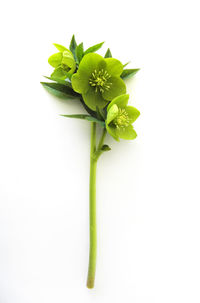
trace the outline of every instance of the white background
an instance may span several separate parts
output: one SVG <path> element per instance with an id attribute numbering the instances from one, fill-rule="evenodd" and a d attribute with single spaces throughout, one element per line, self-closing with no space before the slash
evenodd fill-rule
<path id="1" fill-rule="evenodd" d="M 200 25 L 198 1 L 159 0 L 115 1 L 31 1 L 20 0 L 2 2 L 0 11 L 1 47 L 0 81 L 1 85 L 0 114 L 0 303 L 69 303 L 90 302 L 180 303 L 200 302 L 200 197 L 199 190 L 200 164 L 199 131 L 200 89 L 199 85 L 200 61 L 199 29 Z M 127 80 L 130 103 L 140 109 L 142 115 L 134 125 L 139 137 L 134 141 L 118 143 L 108 137 L 106 142 L 112 147 L 112 151 L 104 154 L 98 164 L 97 182 L 98 240 L 98 259 L 95 290 L 85 288 L 88 262 L 88 196 L 90 128 L 88 122 L 63 118 L 58 115 L 84 112 L 76 101 L 62 101 L 49 95 L 40 84 L 43 75 L 49 75 L 53 71 L 47 62 L 48 57 L 55 52 L 52 42 L 68 45 L 74 32 L 79 43 L 84 42 L 86 48 L 102 41 L 107 41 L 100 54 L 110 47 L 113 55 L 124 63 L 131 61 L 130 68 L 142 68 L 133 80 Z"/>

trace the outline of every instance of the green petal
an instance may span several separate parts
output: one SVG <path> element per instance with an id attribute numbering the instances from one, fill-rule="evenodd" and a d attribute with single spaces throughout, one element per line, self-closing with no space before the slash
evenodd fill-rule
<path id="1" fill-rule="evenodd" d="M 71 69 L 70 72 L 73 73 L 75 71 L 76 67 L 76 63 L 72 54 L 70 51 L 64 51 L 63 53 L 62 64 L 64 64 L 70 68 Z"/>
<path id="2" fill-rule="evenodd" d="M 110 84 L 111 82 L 110 89 L 105 91 L 104 90 L 103 96 L 106 100 L 110 101 L 114 99 L 114 98 L 118 96 L 126 93 L 126 86 L 124 82 L 121 78 L 117 77 L 112 77 L 108 80 Z"/>
<path id="3" fill-rule="evenodd" d="M 75 91 L 82 94 L 87 93 L 88 90 L 90 86 L 89 85 L 89 79 L 87 74 L 85 74 L 85 77 L 83 72 L 80 76 L 80 73 L 76 73 L 74 74 L 73 75 L 71 81 L 72 82 L 72 86 L 74 90 Z"/>
<path id="4" fill-rule="evenodd" d="M 125 95 L 121 95 L 113 99 L 111 103 L 108 105 L 107 110 L 108 112 L 112 105 L 115 104 L 120 108 L 125 108 L 128 102 L 129 96 L 128 94 L 123 94 Z"/>
<path id="5" fill-rule="evenodd" d="M 88 76 L 90 76 L 92 72 L 96 69 L 98 69 L 98 66 L 101 61 L 104 60 L 103 57 L 95 53 L 90 53 L 86 55 L 85 55 L 81 61 L 79 66 L 78 73 L 79 71 L 81 75 L 83 71 L 84 74 L 86 74 L 87 72 Z"/>
<path id="6" fill-rule="evenodd" d="M 109 134 L 117 141 L 119 141 L 119 138 L 116 132 L 116 128 L 111 126 L 108 126 L 106 123 L 106 128 Z"/>
<path id="7" fill-rule="evenodd" d="M 127 114 L 128 112 L 129 121 L 130 119 L 130 124 L 132 124 L 140 115 L 139 109 L 138 111 L 136 108 L 135 108 L 131 106 L 127 106 L 126 109 Z"/>
<path id="8" fill-rule="evenodd" d="M 112 58 L 107 58 L 105 59 L 106 63 L 107 66 L 106 67 L 107 72 L 112 76 L 120 76 L 123 71 L 123 65 L 119 60 Z"/>
<path id="9" fill-rule="evenodd" d="M 87 106 L 91 109 L 95 111 L 96 111 L 96 107 L 102 108 L 106 106 L 107 102 L 107 101 L 103 99 L 102 95 L 99 91 L 95 92 L 95 89 L 91 87 L 90 87 L 87 93 L 83 94 L 83 99 Z"/>
<path id="10" fill-rule="evenodd" d="M 66 79 L 67 77 L 67 76 L 64 70 L 60 67 L 59 67 L 55 69 L 51 75 L 51 77 L 53 77 L 61 79 Z"/>
<path id="11" fill-rule="evenodd" d="M 133 127 L 134 126 L 130 125 L 125 128 L 116 128 L 116 135 L 123 139 L 128 140 L 132 140 L 136 138 L 137 136 L 137 134 L 133 128 Z"/>
<path id="12" fill-rule="evenodd" d="M 63 54 L 62 63 L 70 67 L 71 67 L 73 66 L 75 61 L 71 52 L 67 51 L 64 51 Z"/>
<path id="13" fill-rule="evenodd" d="M 107 117 L 107 121 L 106 119 L 107 123 L 108 124 L 112 121 L 114 120 L 112 119 L 116 119 L 115 118 L 118 114 L 118 108 L 116 104 L 115 104 L 112 106 L 111 107 L 108 112 Z"/>
<path id="14" fill-rule="evenodd" d="M 63 56 L 61 52 L 54 54 L 53 55 L 49 57 L 48 62 L 52 67 L 56 68 L 61 64 L 62 58 Z"/>

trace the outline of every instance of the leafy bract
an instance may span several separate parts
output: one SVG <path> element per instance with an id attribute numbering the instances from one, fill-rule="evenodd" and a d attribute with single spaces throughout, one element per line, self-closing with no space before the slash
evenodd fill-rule
<path id="1" fill-rule="evenodd" d="M 110 49 L 108 48 L 104 57 L 105 58 L 112 58 L 112 55 Z"/>
<path id="2" fill-rule="evenodd" d="M 105 122 L 97 119 L 94 117 L 88 115 L 82 114 L 75 114 L 71 115 L 61 115 L 61 116 L 69 118 L 73 118 L 86 120 L 91 122 L 95 122 L 99 124 L 101 127 L 105 127 Z"/>
<path id="3" fill-rule="evenodd" d="M 84 53 L 85 56 L 86 54 L 95 52 L 101 48 L 104 43 L 103 41 L 102 43 L 100 43 L 88 48 Z"/>
<path id="4" fill-rule="evenodd" d="M 76 98 L 80 96 L 69 87 L 65 85 L 57 83 L 41 82 L 41 83 L 46 90 L 53 95 L 63 99 L 70 98 Z"/>
<path id="5" fill-rule="evenodd" d="M 76 48 L 76 51 L 75 51 L 77 59 L 77 62 L 80 63 L 84 53 L 83 44 L 84 43 L 80 43 Z"/>
<path id="6" fill-rule="evenodd" d="M 60 84 L 62 84 L 70 87 L 71 89 L 72 87 L 72 86 L 70 82 L 56 77 L 50 76 L 51 77 L 44 76 L 45 78 L 51 80 Z"/>
<path id="7" fill-rule="evenodd" d="M 122 80 L 123 79 L 127 78 L 136 74 L 140 69 L 124 69 L 121 75 Z"/>
<path id="8" fill-rule="evenodd" d="M 76 61 L 77 58 L 76 57 L 76 50 L 77 44 L 75 38 L 75 36 L 73 35 L 71 40 L 69 48 L 73 55 Z"/>

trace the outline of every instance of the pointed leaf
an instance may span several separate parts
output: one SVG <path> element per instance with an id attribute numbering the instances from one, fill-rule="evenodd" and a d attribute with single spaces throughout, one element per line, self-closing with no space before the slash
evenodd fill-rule
<path id="1" fill-rule="evenodd" d="M 91 116 L 83 114 L 75 114 L 71 115 L 60 115 L 64 117 L 73 118 L 87 120 L 87 121 L 99 123 L 101 127 L 105 127 L 105 123 L 104 122 L 97 119 Z"/>
<path id="2" fill-rule="evenodd" d="M 127 78 L 136 74 L 140 69 L 124 69 L 121 75 L 122 80 L 123 79 Z"/>
<path id="3" fill-rule="evenodd" d="M 74 92 L 71 88 L 61 84 L 57 83 L 41 82 L 41 83 L 46 90 L 53 95 L 63 99 L 70 98 L 79 98 L 80 96 L 80 95 Z"/>
<path id="4" fill-rule="evenodd" d="M 125 67 L 132 62 L 130 61 L 128 62 L 127 63 L 122 66 Z"/>
<path id="5" fill-rule="evenodd" d="M 76 51 L 76 55 L 78 63 L 80 63 L 84 53 L 83 47 L 83 43 L 81 43 L 77 46 Z"/>
<path id="6" fill-rule="evenodd" d="M 87 49 L 84 53 L 85 56 L 86 54 L 95 52 L 101 48 L 104 43 L 104 42 L 97 44 Z"/>
<path id="7" fill-rule="evenodd" d="M 112 55 L 110 49 L 108 48 L 106 53 L 104 57 L 105 58 L 112 58 Z"/>
<path id="8" fill-rule="evenodd" d="M 50 76 L 52 77 L 50 77 L 44 76 L 45 78 L 51 80 L 60 84 L 67 85 L 65 86 L 72 87 L 71 83 L 68 81 L 60 79 L 60 78 Z"/>
<path id="9" fill-rule="evenodd" d="M 76 54 L 76 50 L 77 44 L 75 38 L 75 36 L 73 35 L 70 43 L 70 47 L 69 47 L 71 52 L 73 53 L 75 60 L 77 60 Z"/>

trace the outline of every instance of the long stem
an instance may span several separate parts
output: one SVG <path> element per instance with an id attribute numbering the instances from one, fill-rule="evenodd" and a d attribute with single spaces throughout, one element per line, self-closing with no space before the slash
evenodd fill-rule
<path id="1" fill-rule="evenodd" d="M 94 154 L 96 150 L 96 123 L 92 122 L 91 125 L 91 139 L 90 160 L 90 185 L 89 198 L 90 202 L 89 206 L 90 216 L 90 246 L 89 263 L 87 285 L 88 288 L 93 288 L 95 279 L 96 264 L 97 242 L 96 221 L 96 171 L 97 161 L 94 156 Z"/>
<path id="2" fill-rule="evenodd" d="M 93 288 L 94 286 L 96 267 L 97 244 L 96 218 L 96 173 L 97 161 L 102 152 L 101 149 L 103 145 L 106 134 L 106 129 L 103 129 L 102 135 L 99 142 L 97 149 L 96 148 L 96 124 L 95 122 L 91 122 L 91 138 L 90 161 L 90 183 L 89 198 L 90 204 L 89 202 L 90 222 L 90 242 L 89 265 L 88 270 L 87 287 L 89 288 Z"/>

